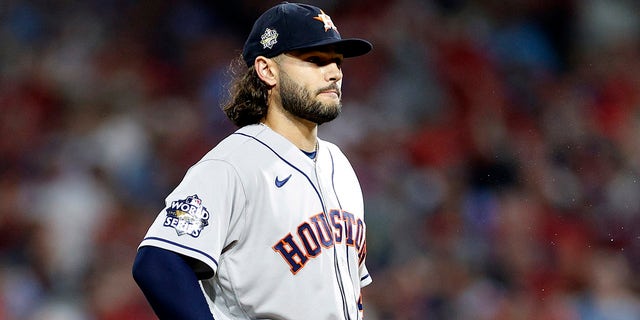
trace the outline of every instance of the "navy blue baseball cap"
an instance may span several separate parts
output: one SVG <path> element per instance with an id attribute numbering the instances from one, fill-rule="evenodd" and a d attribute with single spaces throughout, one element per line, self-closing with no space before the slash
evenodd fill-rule
<path id="1" fill-rule="evenodd" d="M 305 4 L 283 2 L 265 11 L 256 21 L 244 45 L 242 56 L 248 67 L 252 66 L 256 57 L 261 56 L 270 58 L 292 50 L 307 49 L 331 45 L 335 50 L 346 58 L 358 56 L 368 53 L 372 48 L 372 44 L 365 40 L 356 38 L 342 39 L 337 28 L 329 16 L 320 9 L 314 6 Z"/>

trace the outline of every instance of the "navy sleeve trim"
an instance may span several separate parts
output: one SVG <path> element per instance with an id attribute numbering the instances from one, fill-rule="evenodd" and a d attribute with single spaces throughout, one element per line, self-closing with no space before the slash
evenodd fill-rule
<path id="1" fill-rule="evenodd" d="M 200 250 L 189 247 L 182 244 L 178 243 L 172 241 L 157 237 L 148 237 L 143 240 L 153 240 L 167 243 L 190 251 L 195 252 L 206 257 L 212 261 L 216 266 L 217 268 L 218 264 L 218 263 L 216 259 L 215 259 L 210 255 Z"/>

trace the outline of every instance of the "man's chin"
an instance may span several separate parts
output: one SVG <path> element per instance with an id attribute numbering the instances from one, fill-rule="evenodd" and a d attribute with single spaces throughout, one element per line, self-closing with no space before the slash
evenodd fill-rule
<path id="1" fill-rule="evenodd" d="M 319 125 L 323 124 L 324 123 L 329 122 L 335 119 L 339 116 L 341 110 L 340 107 L 336 107 L 338 108 L 332 109 L 333 112 L 326 112 L 321 114 L 317 114 L 310 117 L 307 119 Z"/>

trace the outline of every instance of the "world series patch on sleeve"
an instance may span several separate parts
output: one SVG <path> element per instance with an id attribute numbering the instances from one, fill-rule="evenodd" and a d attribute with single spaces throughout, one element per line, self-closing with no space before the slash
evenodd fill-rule
<path id="1" fill-rule="evenodd" d="M 178 235 L 188 234 L 193 237 L 198 237 L 202 231 L 208 224 L 209 217 L 210 215 L 207 209 L 203 206 L 202 201 L 197 195 L 193 195 L 184 199 L 172 202 L 170 206 L 166 210 L 166 218 L 163 226 L 174 228 Z"/>

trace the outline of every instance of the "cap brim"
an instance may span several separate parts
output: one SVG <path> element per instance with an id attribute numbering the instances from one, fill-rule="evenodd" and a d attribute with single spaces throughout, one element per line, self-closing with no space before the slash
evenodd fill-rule
<path id="1" fill-rule="evenodd" d="M 337 52 L 343 54 L 344 58 L 354 57 L 363 55 L 371 51 L 373 47 L 370 42 L 362 39 L 356 38 L 350 38 L 348 39 L 342 39 L 338 40 L 334 39 L 328 39 L 324 41 L 317 42 L 312 45 L 292 48 L 287 51 L 295 50 L 310 49 L 325 47 L 329 47 L 333 48 Z"/>

